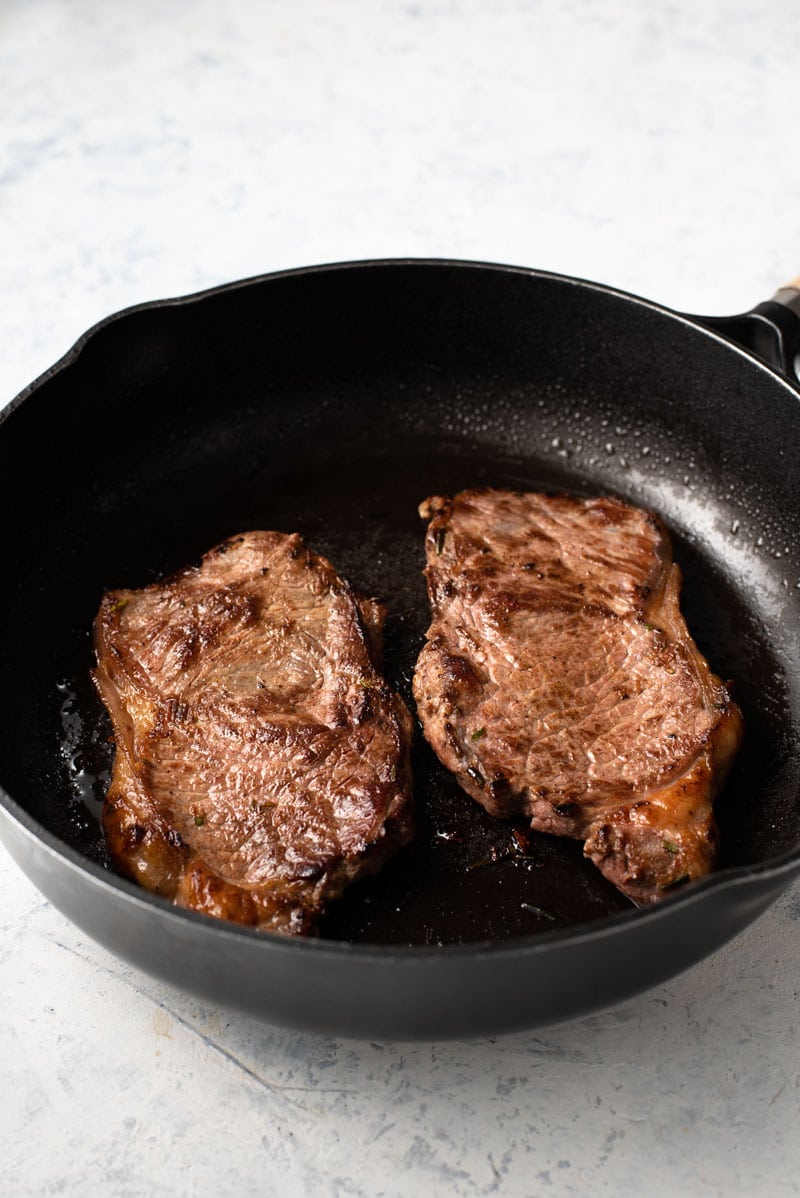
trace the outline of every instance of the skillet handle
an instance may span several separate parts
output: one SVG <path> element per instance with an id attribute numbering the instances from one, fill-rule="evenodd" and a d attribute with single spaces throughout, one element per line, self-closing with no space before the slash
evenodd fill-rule
<path id="1" fill-rule="evenodd" d="M 700 317 L 695 319 L 715 331 L 720 332 L 786 375 L 793 382 L 800 380 L 800 275 L 777 291 L 771 299 L 760 304 L 747 313 L 729 317 Z"/>

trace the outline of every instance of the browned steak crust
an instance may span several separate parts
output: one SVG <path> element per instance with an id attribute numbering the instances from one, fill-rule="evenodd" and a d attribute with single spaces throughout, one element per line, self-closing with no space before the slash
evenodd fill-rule
<path id="1" fill-rule="evenodd" d="M 430 522 L 426 536 L 427 579 L 433 619 L 416 667 L 414 692 L 425 734 L 438 755 L 470 795 L 496 816 L 526 815 L 536 830 L 583 839 L 585 852 L 616 886 L 638 903 L 655 901 L 683 882 L 703 876 L 714 867 L 718 844 L 712 804 L 738 747 L 742 730 L 741 713 L 692 640 L 679 609 L 680 571 L 672 562 L 668 533 L 655 515 L 609 498 L 582 500 L 563 495 L 523 494 L 487 489 L 427 500 L 419 510 Z"/>
<path id="2" fill-rule="evenodd" d="M 378 672 L 384 610 L 377 602 L 360 598 L 325 559 L 307 549 L 299 535 L 252 531 L 215 547 L 198 566 L 146 589 L 113 591 L 104 597 L 95 624 L 97 667 L 93 678 L 113 720 L 117 756 L 102 818 L 113 863 L 145 888 L 206 914 L 282 933 L 308 933 L 324 907 L 354 879 L 375 870 L 412 835 L 409 713 Z"/>

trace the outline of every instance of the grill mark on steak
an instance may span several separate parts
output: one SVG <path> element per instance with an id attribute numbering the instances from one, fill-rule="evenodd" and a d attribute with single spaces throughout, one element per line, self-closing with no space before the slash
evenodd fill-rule
<path id="1" fill-rule="evenodd" d="M 485 489 L 425 500 L 419 514 L 430 521 L 426 538 L 427 580 L 433 618 L 415 670 L 414 693 L 425 735 L 445 766 L 454 772 L 463 788 L 495 817 L 527 816 L 535 830 L 582 839 L 585 853 L 619 889 L 637 903 L 655 902 L 680 884 L 708 873 L 717 861 L 717 835 L 712 806 L 743 735 L 741 713 L 692 640 L 678 607 L 681 579 L 664 525 L 651 513 L 608 498 L 583 500 L 564 495 L 524 494 Z"/>
<path id="2" fill-rule="evenodd" d="M 378 672 L 385 611 L 377 601 L 358 596 L 325 559 L 308 550 L 299 535 L 251 531 L 223 543 L 206 554 L 199 565 L 142 590 L 119 590 L 105 594 L 95 624 L 96 669 L 92 678 L 112 718 L 116 745 L 115 765 L 103 810 L 103 826 L 112 860 L 120 871 L 180 906 L 278 933 L 308 933 L 326 905 L 357 877 L 373 872 L 412 836 L 409 712 Z"/>

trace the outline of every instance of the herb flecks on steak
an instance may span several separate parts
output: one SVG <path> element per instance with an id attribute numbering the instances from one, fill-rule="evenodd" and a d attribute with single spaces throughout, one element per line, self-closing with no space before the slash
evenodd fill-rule
<path id="1" fill-rule="evenodd" d="M 483 489 L 425 501 L 419 511 L 428 521 L 426 574 L 433 618 L 415 671 L 414 692 L 425 735 L 462 787 L 491 813 L 500 817 L 526 815 L 535 830 L 582 839 L 585 853 L 617 887 L 637 903 L 652 903 L 715 868 L 717 837 L 712 805 L 739 745 L 742 729 L 741 713 L 692 640 L 679 608 L 680 576 L 665 527 L 653 514 L 609 498 L 583 500 L 568 496 Z"/>
<path id="2" fill-rule="evenodd" d="M 102 818 L 113 864 L 148 890 L 209 915 L 281 933 L 309 933 L 326 905 L 357 877 L 374 871 L 412 836 L 409 713 L 378 671 L 384 610 L 377 602 L 359 597 L 326 560 L 307 549 L 299 535 L 252 531 L 225 542 L 206 554 L 200 565 L 142 590 L 113 591 L 105 596 L 94 625 L 98 665 L 93 678 L 113 721 L 117 755 Z"/>

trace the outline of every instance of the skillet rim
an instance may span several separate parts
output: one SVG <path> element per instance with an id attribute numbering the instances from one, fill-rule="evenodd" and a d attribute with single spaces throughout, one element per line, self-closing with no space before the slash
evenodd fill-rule
<path id="1" fill-rule="evenodd" d="M 697 330 L 735 352 L 787 387 L 800 398 L 800 377 L 797 381 L 771 365 L 730 337 L 704 323 L 706 319 L 721 318 L 684 313 L 626 290 L 580 277 L 546 270 L 484 260 L 408 256 L 367 259 L 348 259 L 266 272 L 180 295 L 138 302 L 109 314 L 85 330 L 60 358 L 28 384 L 0 409 L 0 426 L 15 409 L 45 382 L 75 362 L 89 341 L 106 327 L 126 317 L 150 310 L 183 306 L 229 292 L 270 281 L 339 271 L 394 267 L 440 267 L 483 270 L 550 280 L 598 292 L 628 301 Z M 725 314 L 721 319 L 726 320 L 750 313 Z"/>
<path id="2" fill-rule="evenodd" d="M 54 835 L 0 786 L 0 808 L 40 847 L 78 873 L 87 874 L 93 883 L 120 893 L 127 902 L 159 910 L 166 919 L 187 920 L 220 936 L 244 937 L 253 943 L 321 954 L 406 959 L 543 952 L 555 944 L 605 938 L 628 926 L 632 920 L 657 922 L 674 909 L 703 901 L 708 892 L 740 888 L 760 879 L 777 879 L 800 872 L 800 844 L 765 862 L 723 868 L 660 903 L 569 926 L 496 941 L 482 940 L 450 945 L 383 945 L 310 937 L 287 937 L 210 917 L 177 906 L 90 860 Z M 89 342 L 109 325 L 142 312 L 190 305 L 225 293 L 281 279 L 344 271 L 416 267 L 481 270 L 554 281 L 626 301 L 699 332 L 743 358 L 749 367 L 758 368 L 787 389 L 794 399 L 800 400 L 800 384 L 718 330 L 704 323 L 704 317 L 685 314 L 627 291 L 590 280 L 540 269 L 469 259 L 401 257 L 336 261 L 268 272 L 178 296 L 140 302 L 111 313 L 88 328 L 58 360 L 27 385 L 0 410 L 0 436 L 5 420 L 47 381 L 74 365 Z"/>
<path id="3" fill-rule="evenodd" d="M 209 916 L 178 906 L 93 862 L 56 837 L 21 809 L 5 790 L 0 787 L 0 804 L 8 817 L 15 820 L 25 834 L 52 857 L 79 874 L 88 874 L 93 885 L 119 893 L 127 903 L 159 911 L 165 919 L 187 922 L 221 937 L 245 938 L 253 944 L 285 948 L 289 951 L 312 951 L 322 955 L 376 958 L 383 960 L 394 958 L 423 960 L 464 956 L 513 955 L 520 953 L 543 952 L 556 945 L 602 939 L 619 934 L 632 923 L 657 923 L 678 907 L 683 910 L 699 902 L 711 891 L 733 890 L 747 886 L 755 879 L 789 877 L 800 871 L 800 849 L 793 850 L 772 862 L 728 868 L 694 882 L 689 889 L 647 907 L 636 907 L 596 920 L 496 941 L 483 940 L 441 945 L 403 945 L 356 942 L 308 936 L 285 936 Z"/>

